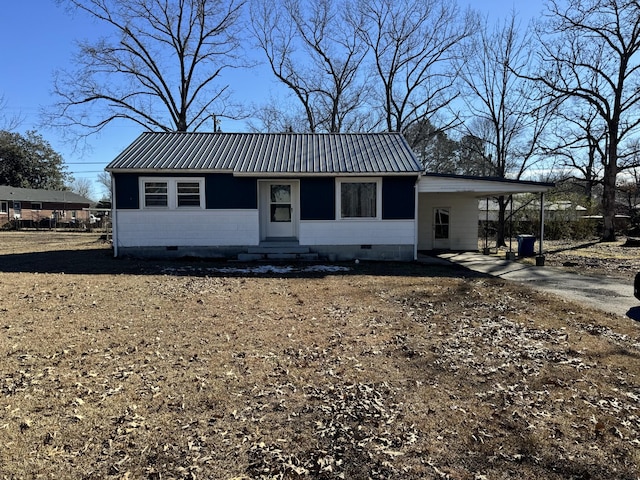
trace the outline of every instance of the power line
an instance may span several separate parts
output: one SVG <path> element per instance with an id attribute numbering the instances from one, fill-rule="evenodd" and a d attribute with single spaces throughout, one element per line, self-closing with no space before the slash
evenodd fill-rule
<path id="1" fill-rule="evenodd" d="M 105 165 L 109 162 L 63 162 L 67 165 L 98 165 L 105 164 Z"/>

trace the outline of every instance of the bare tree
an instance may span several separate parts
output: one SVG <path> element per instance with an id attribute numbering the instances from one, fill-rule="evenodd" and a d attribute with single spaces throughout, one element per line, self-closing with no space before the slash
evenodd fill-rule
<path id="1" fill-rule="evenodd" d="M 93 196 L 93 185 L 92 181 L 84 177 L 74 179 L 69 187 L 70 191 L 89 199 Z"/>
<path id="2" fill-rule="evenodd" d="M 61 0 L 74 10 L 89 15 L 111 30 L 111 36 L 92 43 L 81 41 L 74 61 L 76 70 L 57 72 L 53 89 L 60 100 L 49 113 L 51 123 L 60 127 L 79 126 L 90 133 L 98 131 L 115 119 L 127 119 L 150 130 L 171 131 L 197 130 L 215 114 L 220 117 L 230 114 L 228 86 L 220 83 L 224 71 L 242 64 L 239 49 L 240 18 L 243 0 Z"/>
<path id="3" fill-rule="evenodd" d="M 276 78 L 291 90 L 303 109 L 308 131 L 312 132 L 321 131 L 335 132 L 350 131 L 359 121 L 358 112 L 366 98 L 366 87 L 358 73 L 368 50 L 357 34 L 360 21 L 351 8 L 348 0 L 321 0 L 309 3 L 298 0 L 285 0 L 278 2 L 263 0 L 253 0 L 251 7 L 252 29 L 260 49 L 265 53 L 269 65 Z"/>
<path id="4" fill-rule="evenodd" d="M 8 114 L 8 103 L 4 95 L 0 95 L 0 130 L 9 132 L 13 131 L 19 127 L 24 121 L 24 116 L 21 114 Z"/>
<path id="5" fill-rule="evenodd" d="M 567 174 L 565 180 L 569 179 L 579 182 L 583 187 L 584 195 L 589 207 L 591 207 L 594 194 L 594 187 L 601 183 L 603 165 L 606 164 L 605 138 L 606 134 L 606 129 L 594 108 L 579 102 L 577 106 L 573 101 L 566 101 L 556 114 L 554 133 L 555 142 L 547 146 L 546 154 L 559 159 L 559 166 L 565 167 Z"/>
<path id="6" fill-rule="evenodd" d="M 463 98 L 471 118 L 465 125 L 466 135 L 480 139 L 484 155 L 483 174 L 494 177 L 519 179 L 532 164 L 539 160 L 539 143 L 554 110 L 554 103 L 549 104 L 536 89 L 534 82 L 522 77 L 528 74 L 532 54 L 530 34 L 519 29 L 514 12 L 503 22 L 490 27 L 487 22 L 476 38 L 469 42 L 464 57 L 465 61 L 459 65 L 460 75 L 466 86 Z M 509 201 L 504 197 L 498 197 L 499 215 L 496 240 L 497 246 L 505 245 L 505 216 Z"/>
<path id="7" fill-rule="evenodd" d="M 469 10 L 462 14 L 454 1 L 446 0 L 362 0 L 359 7 L 367 21 L 360 33 L 373 52 L 375 73 L 380 85 L 378 92 L 380 109 L 383 113 L 383 124 L 387 131 L 404 132 L 413 124 L 427 119 L 433 121 L 433 116 L 443 111 L 459 94 L 455 87 L 456 73 L 453 63 L 461 54 L 459 47 L 461 41 L 473 33 L 477 26 L 477 16 Z"/>
<path id="8" fill-rule="evenodd" d="M 594 109 L 605 128 L 605 161 L 603 171 L 603 190 L 602 207 L 604 219 L 602 241 L 612 241 L 616 239 L 614 222 L 615 214 L 616 182 L 621 166 L 619 160 L 624 142 L 637 133 L 640 117 L 639 61 L 640 43 L 640 5 L 637 0 L 550 0 L 548 4 L 547 21 L 540 25 L 539 34 L 542 45 L 539 74 L 533 77 L 552 90 L 557 97 L 569 97 Z"/>
<path id="9" fill-rule="evenodd" d="M 107 172 L 103 171 L 97 175 L 97 181 L 101 186 L 103 190 L 102 194 L 104 198 L 111 200 L 112 192 L 112 183 L 111 174 Z"/>

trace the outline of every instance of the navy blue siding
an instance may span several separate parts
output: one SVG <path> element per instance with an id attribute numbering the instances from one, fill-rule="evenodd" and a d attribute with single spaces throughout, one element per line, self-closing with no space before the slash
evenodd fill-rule
<path id="1" fill-rule="evenodd" d="M 252 178 L 239 178 L 229 174 L 206 174 L 205 179 L 205 193 L 206 197 L 205 204 L 207 209 L 257 209 L 257 181 Z M 116 200 L 116 207 L 120 209 L 140 209 L 139 200 L 139 174 L 115 174 Z M 161 175 L 165 178 L 186 177 L 194 177 L 193 173 L 183 175 Z"/>
<path id="2" fill-rule="evenodd" d="M 335 179 L 332 177 L 316 177 L 314 178 L 302 178 L 300 181 L 300 199 L 301 205 L 300 220 L 335 220 Z"/>
<path id="3" fill-rule="evenodd" d="M 258 209 L 257 179 L 251 178 L 235 177 L 231 174 L 206 174 L 205 177 L 206 209 Z M 335 179 L 331 177 L 300 178 L 301 220 L 335 220 Z M 382 185 L 382 219 L 415 219 L 415 177 L 384 177 Z M 116 209 L 139 209 L 139 174 L 120 173 L 114 175 Z"/>
<path id="4" fill-rule="evenodd" d="M 121 174 L 114 174 L 115 196 L 115 207 L 119 209 L 139 209 L 139 181 L 138 183 L 139 174 L 133 174 L 123 173 Z"/>
<path id="5" fill-rule="evenodd" d="M 257 180 L 254 178 L 235 177 L 231 174 L 210 174 L 205 177 L 206 205 L 206 209 L 258 209 L 257 188 Z"/>
<path id="6" fill-rule="evenodd" d="M 384 177 L 382 184 L 382 219 L 415 219 L 415 186 L 417 177 L 403 177 Z"/>

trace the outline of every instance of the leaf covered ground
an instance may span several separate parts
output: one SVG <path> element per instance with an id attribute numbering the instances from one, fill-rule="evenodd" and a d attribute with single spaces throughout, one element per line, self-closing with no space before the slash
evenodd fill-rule
<path id="1" fill-rule="evenodd" d="M 0 238 L 5 254 L 0 256 L 0 478 L 157 479 L 185 478 L 246 479 L 491 479 L 514 478 L 577 479 L 639 479 L 640 462 L 640 324 L 579 306 L 555 297 L 452 267 L 411 264 L 377 264 L 343 265 L 334 271 L 297 266 L 288 271 L 245 271 L 239 265 L 189 261 L 159 262 L 111 259 L 108 247 L 94 235 L 39 232 L 2 232 Z"/>
<path id="2" fill-rule="evenodd" d="M 640 242 L 634 238 L 619 237 L 615 242 L 602 242 L 597 239 L 589 239 L 581 241 L 560 240 L 556 241 L 545 241 L 544 245 L 546 261 L 545 265 L 554 267 L 581 274 L 603 276 L 625 280 L 631 285 L 636 274 L 640 272 Z M 531 258 L 527 262 L 533 263 L 535 259 Z"/>

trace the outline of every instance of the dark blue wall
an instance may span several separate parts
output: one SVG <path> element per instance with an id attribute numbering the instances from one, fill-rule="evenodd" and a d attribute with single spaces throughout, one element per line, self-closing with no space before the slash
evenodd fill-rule
<path id="1" fill-rule="evenodd" d="M 335 179 L 332 177 L 316 177 L 314 178 L 302 178 L 300 181 L 300 195 L 301 209 L 300 220 L 335 220 Z"/>
<path id="2" fill-rule="evenodd" d="M 257 180 L 252 178 L 235 177 L 231 174 L 205 174 L 205 179 L 206 209 L 257 209 Z M 116 192 L 116 207 L 120 209 L 139 209 L 139 174 L 120 173 L 114 175 Z M 182 175 L 171 175 L 171 177 L 194 177 L 193 173 Z M 162 176 L 169 177 L 167 174 Z"/>
<path id="3" fill-rule="evenodd" d="M 231 174 L 209 174 L 205 176 L 206 209 L 258 209 L 257 190 L 257 181 L 255 178 L 235 177 Z"/>
<path id="4" fill-rule="evenodd" d="M 118 209 L 139 209 L 139 189 L 138 174 L 120 173 L 122 174 L 114 174 L 115 196 L 115 207 Z"/>
<path id="5" fill-rule="evenodd" d="M 257 178 L 235 177 L 231 174 L 206 174 L 205 177 L 206 209 L 258 209 L 258 200 Z M 301 220 L 335 220 L 335 179 L 331 177 L 300 178 Z M 382 183 L 382 219 L 415 219 L 415 187 L 416 177 L 384 177 Z M 120 209 L 139 209 L 139 174 L 121 173 L 114 174 L 116 207 Z M 193 174 L 173 175 L 194 177 Z"/>
<path id="6" fill-rule="evenodd" d="M 384 177 L 382 184 L 382 219 L 415 219 L 415 186 L 417 177 Z"/>

